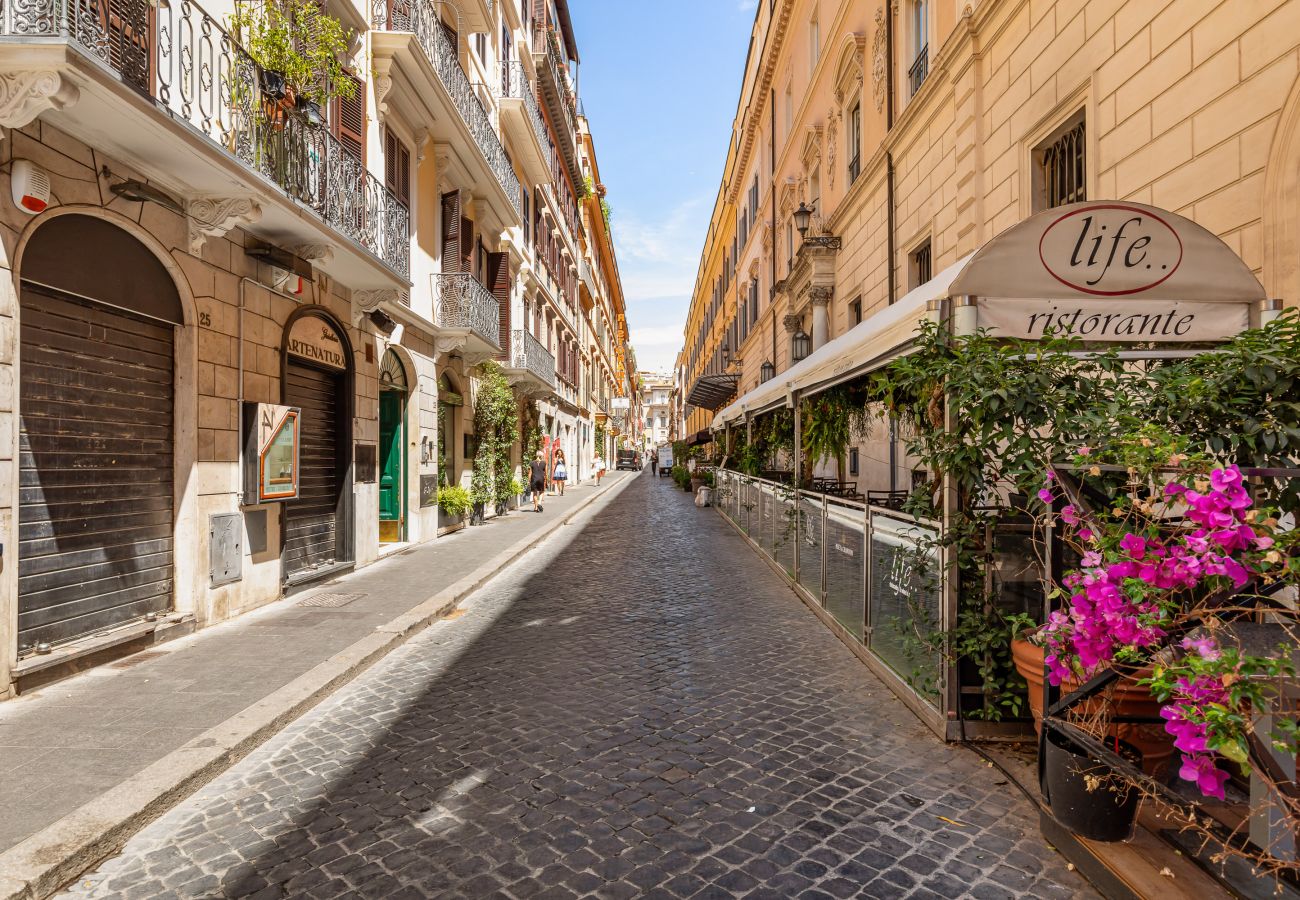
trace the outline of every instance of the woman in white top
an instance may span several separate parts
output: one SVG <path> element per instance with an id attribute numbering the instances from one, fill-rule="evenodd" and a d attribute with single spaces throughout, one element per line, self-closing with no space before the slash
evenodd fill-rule
<path id="1" fill-rule="evenodd" d="M 606 470 L 606 464 L 602 457 L 597 453 L 593 459 L 593 470 L 595 474 L 595 481 L 598 486 Z"/>
<path id="2" fill-rule="evenodd" d="M 563 496 L 565 492 L 565 484 L 567 480 L 567 464 L 563 450 L 557 450 L 556 453 L 552 476 L 552 480 L 555 484 L 559 495 Z"/>

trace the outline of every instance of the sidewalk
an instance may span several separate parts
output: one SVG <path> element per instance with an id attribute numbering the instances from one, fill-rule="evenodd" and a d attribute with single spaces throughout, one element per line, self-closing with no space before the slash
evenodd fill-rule
<path id="1" fill-rule="evenodd" d="M 565 497 L 547 496 L 542 514 L 522 510 L 417 547 L 242 617 L 76 676 L 0 705 L 0 810 L 0 897 L 43 894 L 116 848 L 131 832 L 261 743 L 342 684 L 437 618 L 446 615 L 470 592 L 597 499 L 614 496 L 636 473 L 608 472 L 599 490 L 590 484 L 571 487 Z"/>

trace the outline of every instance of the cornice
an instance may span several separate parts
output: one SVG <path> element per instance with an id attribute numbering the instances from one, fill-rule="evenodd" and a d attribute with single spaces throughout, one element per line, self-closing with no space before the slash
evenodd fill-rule
<path id="1" fill-rule="evenodd" d="M 769 96 L 771 85 L 775 78 L 776 67 L 792 15 L 794 0 L 781 0 L 774 23 L 769 25 L 769 33 L 772 37 L 771 43 L 765 47 L 765 59 L 760 77 L 755 88 L 756 103 L 752 111 L 747 117 L 742 138 L 740 151 L 735 171 L 745 172 L 752 152 L 759 124 Z M 739 190 L 739 183 L 728 186 L 728 202 L 734 204 Z"/>

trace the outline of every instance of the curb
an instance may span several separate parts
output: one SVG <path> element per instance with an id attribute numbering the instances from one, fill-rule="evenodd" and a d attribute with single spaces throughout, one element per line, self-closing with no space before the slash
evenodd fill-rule
<path id="1" fill-rule="evenodd" d="M 44 900 L 120 849 L 135 833 L 225 771 L 331 694 L 448 613 L 523 554 L 557 535 L 552 527 L 519 540 L 465 576 L 237 714 L 195 738 L 84 805 L 0 854 L 0 899 L 5 900 Z M 555 521 L 556 526 L 567 524 L 599 499 L 613 499 L 635 480 L 634 476 L 598 490 Z"/>

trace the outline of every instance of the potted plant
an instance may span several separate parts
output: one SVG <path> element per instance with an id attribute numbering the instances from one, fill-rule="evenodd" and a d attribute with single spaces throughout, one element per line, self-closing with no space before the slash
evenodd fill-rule
<path id="1" fill-rule="evenodd" d="M 437 496 L 437 502 L 440 513 L 449 520 L 446 524 L 453 524 L 460 521 L 472 506 L 468 492 L 462 485 L 450 485 L 441 487 Z"/>
<path id="2" fill-rule="evenodd" d="M 314 0 L 265 0 L 258 4 L 239 5 L 227 21 L 229 29 L 257 66 L 258 84 L 268 116 L 277 127 L 282 127 L 285 114 L 297 114 L 313 124 L 323 123 L 322 106 L 334 97 L 351 98 L 357 87 L 340 62 L 349 54 L 350 34 L 337 19 L 325 13 L 322 6 Z"/>

